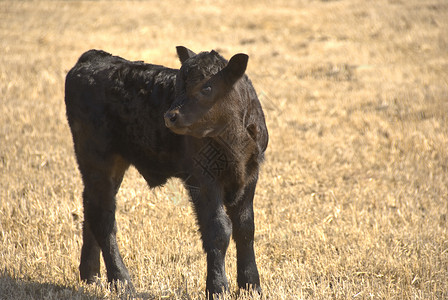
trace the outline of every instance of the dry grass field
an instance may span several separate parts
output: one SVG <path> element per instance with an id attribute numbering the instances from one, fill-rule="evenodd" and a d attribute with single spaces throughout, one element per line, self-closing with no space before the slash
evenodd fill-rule
<path id="1" fill-rule="evenodd" d="M 86 299 L 125 298 L 130 296 L 108 291 L 103 277 L 99 286 L 87 286 L 79 281 L 78 265 L 82 240 L 82 184 L 73 153 L 71 137 L 65 116 L 64 95 L 64 77 L 83 51 L 93 48 L 102 49 L 129 59 L 179 67 L 174 46 L 183 44 L 195 51 L 216 49 L 227 58 L 240 51 L 250 55 L 248 71 L 264 108 L 271 137 L 255 199 L 256 253 L 265 299 L 448 299 L 448 3 L 444 0 L 319 1 L 315 0 L 169 1 L 130 2 L 74 1 L 0 1 L 0 299 Z M 202 299 L 205 295 L 205 259 L 191 206 L 180 182 L 170 181 L 162 188 L 150 190 L 135 169 L 129 169 L 118 196 L 119 244 L 137 290 L 135 297 L 146 299 Z M 235 248 L 231 242 L 226 263 L 231 288 L 226 299 L 248 299 L 254 297 L 237 291 Z"/>

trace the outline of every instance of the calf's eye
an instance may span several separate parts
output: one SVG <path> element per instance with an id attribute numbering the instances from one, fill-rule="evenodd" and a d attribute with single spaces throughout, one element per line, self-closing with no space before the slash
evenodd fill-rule
<path id="1" fill-rule="evenodd" d="M 212 90 L 213 89 L 209 86 L 206 86 L 201 89 L 201 93 L 206 96 L 210 95 Z"/>

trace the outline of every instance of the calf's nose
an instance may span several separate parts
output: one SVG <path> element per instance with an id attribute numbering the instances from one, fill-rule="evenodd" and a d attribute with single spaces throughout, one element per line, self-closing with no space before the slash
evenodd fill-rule
<path id="1" fill-rule="evenodd" d="M 165 113 L 164 117 L 165 121 L 165 125 L 168 127 L 169 127 L 173 126 L 176 121 L 178 117 L 178 112 L 176 111 L 169 111 Z"/>

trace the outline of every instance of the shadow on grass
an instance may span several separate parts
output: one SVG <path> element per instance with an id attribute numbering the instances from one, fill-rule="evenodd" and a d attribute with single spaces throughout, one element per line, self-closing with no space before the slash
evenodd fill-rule
<path id="1" fill-rule="evenodd" d="M 11 276 L 6 271 L 0 272 L 0 300 L 37 299 L 46 299 L 50 300 L 57 299 L 125 299 L 156 299 L 160 298 L 147 292 L 133 294 L 132 296 L 128 294 L 122 293 L 119 294 L 110 292 L 107 288 L 95 285 L 93 285 L 86 287 L 81 286 L 77 287 L 66 286 L 52 283 L 40 283 L 32 280 L 15 278 Z"/>
<path id="2" fill-rule="evenodd" d="M 72 287 L 69 287 L 51 283 L 41 283 L 30 280 L 13 278 L 5 272 L 0 272 L 0 297 L 2 300 L 17 299 L 97 299 L 96 295 L 84 292 L 81 287 L 78 291 Z"/>

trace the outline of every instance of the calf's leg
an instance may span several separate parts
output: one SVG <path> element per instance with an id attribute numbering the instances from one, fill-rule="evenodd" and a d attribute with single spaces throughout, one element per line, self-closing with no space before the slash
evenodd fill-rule
<path id="1" fill-rule="evenodd" d="M 78 160 L 84 183 L 83 201 L 84 207 L 83 244 L 81 254 L 80 273 L 81 279 L 90 282 L 94 282 L 94 277 L 99 275 L 99 257 L 101 249 L 105 263 L 109 282 L 127 282 L 132 290 L 132 286 L 129 274 L 120 255 L 116 239 L 117 227 L 115 219 L 116 201 L 115 196 L 121 183 L 124 173 L 128 166 L 128 164 L 118 157 L 98 158 L 95 160 L 88 160 L 86 156 L 82 157 L 78 156 Z"/>
<path id="2" fill-rule="evenodd" d="M 236 244 L 237 256 L 237 283 L 240 288 L 251 288 L 261 294 L 261 291 L 259 275 L 255 259 L 254 246 L 254 230 L 255 232 L 254 222 L 253 199 L 256 185 L 256 181 L 246 187 L 244 197 L 236 203 L 227 207 L 227 211 L 231 219 L 233 227 L 233 238 Z"/>
<path id="3" fill-rule="evenodd" d="M 83 243 L 81 251 L 81 262 L 79 267 L 80 275 L 81 280 L 85 281 L 90 284 L 95 282 L 95 277 L 100 277 L 100 251 L 101 249 L 97 242 L 95 237 L 90 227 L 91 226 L 86 218 L 84 218 L 83 229 Z"/>
<path id="4" fill-rule="evenodd" d="M 222 204 L 222 198 L 218 195 L 204 195 L 201 191 L 201 195 L 194 201 L 199 226 L 202 237 L 203 247 L 207 256 L 207 269 L 206 292 L 209 298 L 213 299 L 214 295 L 219 294 L 228 289 L 228 283 L 225 271 L 225 257 L 230 239 L 232 227 L 231 222 Z"/>

